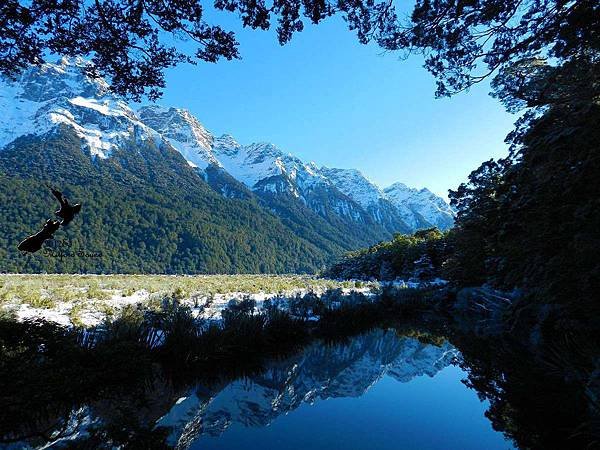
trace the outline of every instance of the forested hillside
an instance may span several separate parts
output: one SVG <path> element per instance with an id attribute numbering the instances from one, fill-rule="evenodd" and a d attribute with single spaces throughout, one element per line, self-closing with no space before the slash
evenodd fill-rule
<path id="1" fill-rule="evenodd" d="M 321 267 L 332 255 L 296 235 L 277 218 L 254 201 L 226 198 L 213 191 L 184 160 L 178 152 L 167 146 L 155 146 L 151 142 L 131 143 L 131 148 L 123 148 L 110 159 L 93 159 L 81 149 L 81 141 L 69 128 L 64 127 L 50 138 L 23 137 L 3 151 L 0 160 L 0 214 L 3 232 L 0 236 L 0 270 L 20 272 L 122 272 L 163 273 L 312 272 Z M 71 200 L 83 203 L 83 211 L 68 227 L 60 229 L 55 235 L 56 240 L 69 240 L 70 244 L 56 248 L 54 253 L 101 253 L 102 257 L 88 256 L 44 256 L 42 251 L 32 255 L 21 255 L 15 246 L 18 242 L 39 229 L 46 220 L 53 217 L 58 205 L 48 186 L 59 186 Z"/>
<path id="2" fill-rule="evenodd" d="M 469 175 L 469 181 L 450 193 L 451 203 L 457 210 L 456 226 L 445 234 L 435 230 L 417 232 L 412 236 L 398 235 L 393 240 L 348 255 L 329 269 L 328 274 L 339 277 L 387 279 L 417 277 L 424 279 L 438 276 L 449 280 L 455 288 L 486 285 L 508 292 L 518 290 L 522 295 L 515 307 L 537 312 L 539 305 L 553 304 L 552 308 L 544 310 L 551 323 L 570 328 L 576 324 L 596 317 L 600 287 L 600 160 L 597 153 L 600 148 L 600 106 L 592 103 L 554 105 L 541 115 L 527 117 L 511 137 L 512 150 L 508 159 L 487 161 Z"/>
<path id="3" fill-rule="evenodd" d="M 370 247 L 348 253 L 335 264 L 325 271 L 326 275 L 334 278 L 351 279 L 374 279 L 386 281 L 398 278 L 409 279 L 413 278 L 422 281 L 428 281 L 442 276 L 442 267 L 449 256 L 448 238 L 449 232 L 444 233 L 435 228 L 418 231 L 411 235 L 396 234 L 391 241 L 382 242 Z"/>

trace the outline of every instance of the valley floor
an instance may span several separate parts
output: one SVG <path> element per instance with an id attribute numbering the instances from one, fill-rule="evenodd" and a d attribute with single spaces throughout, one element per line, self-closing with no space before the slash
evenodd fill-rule
<path id="1" fill-rule="evenodd" d="M 6 274 L 0 276 L 0 314 L 22 320 L 39 318 L 61 324 L 88 327 L 97 325 L 105 319 L 117 316 L 124 307 L 131 306 L 146 309 L 159 309 L 165 299 L 175 299 L 191 307 L 195 314 L 208 319 L 219 318 L 222 310 L 232 301 L 239 301 L 246 298 L 256 301 L 258 308 L 267 299 L 285 299 L 312 293 L 319 296 L 330 290 L 339 289 L 346 292 L 355 291 L 367 293 L 377 289 L 378 282 L 340 281 L 304 275 L 198 275 L 194 276 L 176 275 L 87 275 L 65 274 L 22 275 Z"/>

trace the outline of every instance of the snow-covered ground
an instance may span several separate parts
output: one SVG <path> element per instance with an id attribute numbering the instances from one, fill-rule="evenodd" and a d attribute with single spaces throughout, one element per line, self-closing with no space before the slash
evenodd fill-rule
<path id="1" fill-rule="evenodd" d="M 391 286 L 397 288 L 406 288 L 417 289 L 431 287 L 439 287 L 447 285 L 449 281 L 439 278 L 435 278 L 434 280 L 428 281 L 406 280 L 398 279 L 388 282 L 381 282 L 381 286 Z"/>
<path id="2" fill-rule="evenodd" d="M 162 297 L 145 290 L 141 290 L 127 296 L 123 295 L 119 292 L 104 300 L 95 300 L 75 302 L 57 302 L 52 308 L 40 308 L 18 301 L 9 302 L 3 305 L 2 309 L 12 312 L 17 320 L 22 321 L 36 319 L 46 320 L 67 326 L 78 325 L 86 327 L 92 327 L 98 325 L 106 319 L 108 315 L 106 311 L 112 311 L 115 316 L 126 306 L 138 306 L 142 308 L 148 308 L 161 302 Z M 256 293 L 234 292 L 208 295 L 199 293 L 179 300 L 180 304 L 189 306 L 195 316 L 209 320 L 220 320 L 222 311 L 232 302 L 239 302 L 245 299 L 255 300 L 257 311 L 263 309 L 266 300 L 277 299 L 279 306 L 285 309 L 288 301 L 299 296 L 304 296 L 310 293 L 320 297 L 328 291 L 324 288 L 309 289 L 303 288 L 280 292 L 262 292 Z M 342 294 L 360 293 L 370 296 L 375 295 L 371 286 L 360 288 L 343 288 L 338 290 Z"/>
<path id="3" fill-rule="evenodd" d="M 3 309 L 14 312 L 16 319 L 20 321 L 35 319 L 41 319 L 69 326 L 73 324 L 73 312 L 74 308 L 78 308 L 77 315 L 78 321 L 83 325 L 87 327 L 98 325 L 107 317 L 107 313 L 103 312 L 99 309 L 100 305 L 104 306 L 104 310 L 114 309 L 116 312 L 128 305 L 143 305 L 148 302 L 150 296 L 147 291 L 141 290 L 129 296 L 117 294 L 106 300 L 96 300 L 82 303 L 70 302 L 57 302 L 56 306 L 49 308 L 43 308 L 33 307 L 26 303 L 15 301 L 5 304 Z"/>
<path id="4" fill-rule="evenodd" d="M 117 293 L 104 300 L 94 300 L 79 302 L 57 302 L 55 306 L 48 308 L 34 307 L 26 303 L 15 301 L 4 304 L 0 309 L 12 312 L 17 320 L 22 321 L 34 319 L 40 319 L 53 322 L 67 326 L 77 325 L 87 327 L 92 327 L 98 325 L 106 319 L 110 310 L 116 317 L 125 306 L 138 306 L 142 308 L 149 308 L 162 298 L 143 289 L 127 296 Z M 275 300 L 280 308 L 287 309 L 290 300 L 312 294 L 320 298 L 329 291 L 325 288 L 309 289 L 294 289 L 284 292 L 262 292 L 256 293 L 234 292 L 223 294 L 196 294 L 180 300 L 180 304 L 189 306 L 193 314 L 197 317 L 209 320 L 221 320 L 222 311 L 233 302 L 240 302 L 246 298 L 255 301 L 257 311 L 263 310 L 266 300 Z M 448 282 L 439 278 L 428 282 L 422 282 L 398 280 L 381 283 L 381 287 L 386 286 L 401 289 L 416 289 L 426 287 L 443 286 Z M 369 298 L 373 298 L 377 292 L 371 284 L 370 286 L 356 288 L 343 288 L 336 290 L 342 295 L 348 296 L 353 293 L 362 294 Z"/>

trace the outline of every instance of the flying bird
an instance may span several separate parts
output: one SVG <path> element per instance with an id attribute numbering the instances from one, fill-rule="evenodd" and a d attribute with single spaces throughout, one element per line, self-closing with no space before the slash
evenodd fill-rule
<path id="1" fill-rule="evenodd" d="M 52 193 L 57 199 L 60 203 L 60 207 L 59 210 L 55 211 L 55 214 L 63 220 L 59 223 L 63 226 L 66 226 L 72 221 L 76 214 L 80 212 L 82 204 L 78 203 L 71 205 L 66 197 L 59 191 L 51 188 Z"/>
<path id="2" fill-rule="evenodd" d="M 18 245 L 18 249 L 22 251 L 27 252 L 34 253 L 41 249 L 42 246 L 45 241 L 53 238 L 53 234 L 57 231 L 61 223 L 58 221 L 49 219 L 45 223 L 42 229 L 37 233 L 26 238 Z"/>

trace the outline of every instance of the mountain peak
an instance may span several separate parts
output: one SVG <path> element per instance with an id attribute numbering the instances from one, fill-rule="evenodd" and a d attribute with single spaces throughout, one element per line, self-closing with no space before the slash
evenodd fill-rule
<path id="1" fill-rule="evenodd" d="M 213 144 L 213 148 L 214 152 L 228 156 L 232 156 L 238 153 L 242 146 L 236 141 L 232 135 L 228 134 L 224 134 L 219 137 L 214 139 Z"/>
<path id="2" fill-rule="evenodd" d="M 329 186 L 348 198 L 372 217 L 380 225 L 386 224 L 387 230 L 402 231 L 435 225 L 445 229 L 452 224 L 452 214 L 448 220 L 445 202 L 426 189 L 419 190 L 407 187 L 404 183 L 396 183 L 383 190 L 356 169 L 318 167 L 314 162 L 306 163 L 291 153 L 287 153 L 272 143 L 263 141 L 241 146 L 231 135 L 225 134 L 215 139 L 188 110 L 153 106 L 140 109 L 139 114 L 142 121 L 169 139 L 172 145 L 182 153 L 184 157 L 194 165 L 205 169 L 209 163 L 222 167 L 235 179 L 251 189 L 260 189 L 264 192 L 281 193 L 291 193 L 308 205 L 309 191 L 318 186 Z M 436 205 L 423 216 L 416 210 L 429 203 Z M 406 200 L 418 194 L 419 198 L 407 205 Z M 322 205 L 311 204 L 315 211 L 322 211 Z M 443 220 L 437 220 L 436 214 L 444 215 Z M 351 211 L 346 207 L 339 206 L 340 210 Z M 287 181 L 282 183 L 280 177 Z"/>
<path id="3" fill-rule="evenodd" d="M 407 190 L 412 189 L 405 184 L 401 182 L 396 182 L 391 185 L 383 189 L 385 193 L 386 192 L 394 190 Z"/>
<path id="4" fill-rule="evenodd" d="M 88 77 L 84 70 L 86 64 L 85 60 L 74 58 L 63 58 L 55 64 L 48 63 L 25 70 L 18 80 L 1 79 L 0 84 L 0 109 L 3 113 L 3 121 L 0 125 L 0 148 L 4 147 L 20 136 L 27 135 L 41 135 L 53 130 L 62 125 L 70 126 L 82 140 L 82 146 L 96 157 L 107 158 L 115 147 L 124 140 L 131 138 L 146 138 L 155 135 L 139 122 L 126 102 L 110 92 L 108 85 L 104 80 Z"/>
<path id="5" fill-rule="evenodd" d="M 436 195 L 426 188 L 419 189 L 411 188 L 402 183 L 395 183 L 384 189 L 384 194 L 397 208 L 412 212 L 417 221 L 410 224 L 416 227 L 418 219 L 422 219 L 426 222 L 441 229 L 445 229 L 451 227 L 454 222 L 454 212 L 445 200 Z"/>
<path id="6" fill-rule="evenodd" d="M 320 172 L 331 180 L 337 188 L 354 200 L 358 202 L 363 208 L 367 208 L 378 203 L 383 197 L 383 194 L 380 188 L 367 178 L 357 169 L 344 169 L 323 167 Z"/>
<path id="7" fill-rule="evenodd" d="M 149 105 L 140 108 L 137 113 L 141 121 L 168 139 L 169 143 L 181 153 L 192 166 L 204 169 L 210 164 L 219 165 L 212 151 L 214 139 L 213 135 L 186 109 L 153 105 Z"/>

